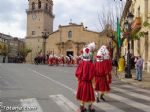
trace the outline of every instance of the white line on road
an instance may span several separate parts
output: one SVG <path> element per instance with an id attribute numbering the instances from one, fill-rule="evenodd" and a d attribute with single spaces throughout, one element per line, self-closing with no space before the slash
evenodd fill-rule
<path id="1" fill-rule="evenodd" d="M 139 91 L 150 94 L 150 90 L 142 89 L 134 86 L 128 85 L 122 85 L 122 87 L 129 88 L 134 90 Z"/>
<path id="2" fill-rule="evenodd" d="M 124 103 L 133 107 L 137 108 L 146 112 L 149 112 L 150 108 L 150 106 L 145 105 L 141 103 L 139 103 L 135 101 L 131 100 L 127 98 L 125 98 L 121 96 L 113 94 L 114 93 L 110 93 L 106 96 L 112 97 L 111 98 Z"/>
<path id="3" fill-rule="evenodd" d="M 144 111 L 147 112 L 149 112 L 150 108 L 150 107 L 141 103 L 139 103 L 135 101 L 129 99 L 118 95 L 112 94 L 114 93 L 110 93 L 106 96 L 109 96 L 111 98 L 124 103 L 131 106 Z M 65 88 L 69 90 L 75 94 L 75 90 L 71 88 L 64 84 L 54 80 L 54 79 L 51 78 L 41 74 L 38 72 L 34 70 L 28 69 L 31 71 L 49 80 Z M 103 110 L 106 110 L 106 112 L 108 111 L 109 112 L 107 108 L 103 107 Z M 118 109 L 117 112 L 123 112 L 123 111 Z M 115 107 L 111 105 L 111 107 L 113 109 L 115 109 Z M 105 105 L 110 105 L 110 104 L 105 103 Z"/>
<path id="4" fill-rule="evenodd" d="M 69 100 L 62 95 L 51 95 L 48 97 L 52 98 L 52 99 L 55 103 L 59 105 L 64 112 L 73 112 L 77 111 L 78 107 Z"/>
<path id="5" fill-rule="evenodd" d="M 131 96 L 141 99 L 145 100 L 150 101 L 150 97 L 134 92 L 131 92 L 127 90 L 118 88 L 116 87 L 111 87 L 113 90 L 118 91 Z"/>
<path id="6" fill-rule="evenodd" d="M 60 82 L 55 80 L 50 77 L 48 77 L 34 70 L 30 69 L 29 70 L 31 71 L 49 80 L 67 89 L 74 93 L 76 93 L 74 89 L 71 88 Z"/>
<path id="7" fill-rule="evenodd" d="M 66 73 L 70 73 L 70 72 L 62 70 L 63 69 L 53 68 L 54 69 L 58 71 L 61 71 Z"/>
<path id="8" fill-rule="evenodd" d="M 38 102 L 35 98 L 31 98 L 27 99 L 22 99 L 20 100 L 21 104 L 22 108 L 23 106 L 23 111 L 21 112 L 43 112 L 43 111 Z"/>
<path id="9" fill-rule="evenodd" d="M 95 106 L 105 111 L 106 112 L 126 112 L 116 107 L 105 102 L 101 102 L 103 103 L 94 103 Z"/>

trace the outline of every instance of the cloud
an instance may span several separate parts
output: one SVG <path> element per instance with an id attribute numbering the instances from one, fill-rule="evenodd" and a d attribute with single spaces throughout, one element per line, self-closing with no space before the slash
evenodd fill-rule
<path id="1" fill-rule="evenodd" d="M 108 10 L 116 9 L 114 8 L 116 7 L 120 7 L 121 9 L 121 5 L 123 8 L 123 3 L 119 1 L 118 0 L 114 2 L 113 0 L 54 0 L 54 13 L 56 17 L 54 21 L 54 28 L 57 29 L 57 28 L 61 23 L 61 25 L 65 25 L 69 23 L 70 19 L 72 19 L 72 22 L 79 23 L 83 22 L 85 26 L 88 26 L 88 28 L 95 31 L 99 31 L 100 30 L 99 27 L 98 14 L 104 13 Z M 110 9 L 111 8 L 113 9 Z"/>
<path id="2" fill-rule="evenodd" d="M 21 38 L 25 37 L 26 23 L 26 17 L 25 8 L 27 7 L 27 3 L 23 2 L 25 1 L 19 0 L 20 1 L 16 0 L 1 0 L 0 3 L 0 26 L 1 26 L 0 28 L 0 32 L 12 35 L 12 36 L 16 36 Z"/>
<path id="3" fill-rule="evenodd" d="M 116 6 L 116 4 L 120 4 L 117 0 L 114 3 L 114 0 L 53 0 L 54 5 L 53 10 L 54 16 L 55 14 L 54 25 L 54 30 L 57 30 L 59 25 L 67 25 L 70 21 L 72 18 L 72 22 L 79 24 L 83 21 L 84 25 L 88 27 L 88 29 L 96 31 L 98 31 L 99 27 L 98 17 L 98 13 L 102 13 L 100 12 L 105 11 L 104 8 L 104 7 L 108 9 L 113 6 Z M 26 13 L 25 11 L 28 7 L 28 0 L 1 0 L 0 3 L 0 32 L 1 32 L 15 36 L 22 38 L 26 36 Z"/>

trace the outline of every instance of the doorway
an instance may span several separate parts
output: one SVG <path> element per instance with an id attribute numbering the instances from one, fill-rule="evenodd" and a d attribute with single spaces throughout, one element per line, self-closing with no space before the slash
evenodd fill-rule
<path id="1" fill-rule="evenodd" d="M 69 58 L 71 54 L 73 57 L 73 54 L 74 56 L 73 51 L 66 51 L 66 54 Z"/>

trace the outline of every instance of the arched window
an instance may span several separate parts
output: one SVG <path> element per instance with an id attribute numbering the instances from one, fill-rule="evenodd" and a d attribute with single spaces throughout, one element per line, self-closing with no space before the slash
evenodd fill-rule
<path id="1" fill-rule="evenodd" d="M 69 31 L 68 34 L 68 38 L 72 38 L 72 31 Z"/>
<path id="2" fill-rule="evenodd" d="M 41 1 L 38 1 L 38 8 L 41 9 Z"/>
<path id="3" fill-rule="evenodd" d="M 32 10 L 36 9 L 35 8 L 35 3 L 33 1 L 32 6 Z"/>

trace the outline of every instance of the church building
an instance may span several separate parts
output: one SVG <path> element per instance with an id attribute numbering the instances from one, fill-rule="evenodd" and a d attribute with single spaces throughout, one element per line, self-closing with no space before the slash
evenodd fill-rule
<path id="1" fill-rule="evenodd" d="M 84 46 L 91 42 L 95 42 L 96 44 L 96 49 L 100 48 L 101 45 L 109 43 L 108 42 L 108 38 L 104 36 L 101 36 L 99 32 L 96 32 L 88 30 L 87 27 L 84 27 L 83 23 L 79 24 L 71 23 L 68 24 L 70 25 L 61 26 L 60 24 L 58 29 L 59 30 L 57 30 L 49 35 L 49 39 L 48 37 L 46 47 L 47 54 L 55 54 L 59 56 L 64 55 L 62 56 L 67 56 L 71 55 L 74 56 L 78 56 L 80 55 L 80 51 L 82 50 Z"/>
<path id="2" fill-rule="evenodd" d="M 28 0 L 28 9 L 26 10 L 27 16 L 27 33 L 26 37 L 25 42 L 27 48 L 32 50 L 33 51 L 29 53 L 26 59 L 27 62 L 33 62 L 35 57 L 38 55 L 51 54 L 61 56 L 71 55 L 73 56 L 80 55 L 80 51 L 84 46 L 90 42 L 95 42 L 97 46 L 97 48 L 103 44 L 107 44 L 108 42 L 108 38 L 105 36 L 101 36 L 99 32 L 96 32 L 88 30 L 87 27 L 84 27 L 83 23 L 79 24 L 77 24 L 70 22 L 69 25 L 64 25 L 66 26 L 59 25 L 59 26 L 58 30 L 54 31 L 53 30 L 54 15 L 53 12 L 53 1 L 51 0 Z M 47 39 L 44 39 L 42 33 L 44 32 L 48 32 L 49 36 L 48 34 Z"/>
<path id="3" fill-rule="evenodd" d="M 42 32 L 47 32 L 52 33 L 53 31 L 53 22 L 54 18 L 53 11 L 53 1 L 51 0 L 28 0 L 28 9 L 26 10 L 27 16 L 27 32 L 25 42 L 27 48 L 32 50 L 32 52 L 28 54 L 28 55 L 26 59 L 27 62 L 33 62 L 34 57 L 40 54 L 44 54 L 43 46 L 44 40 L 42 36 Z"/>

